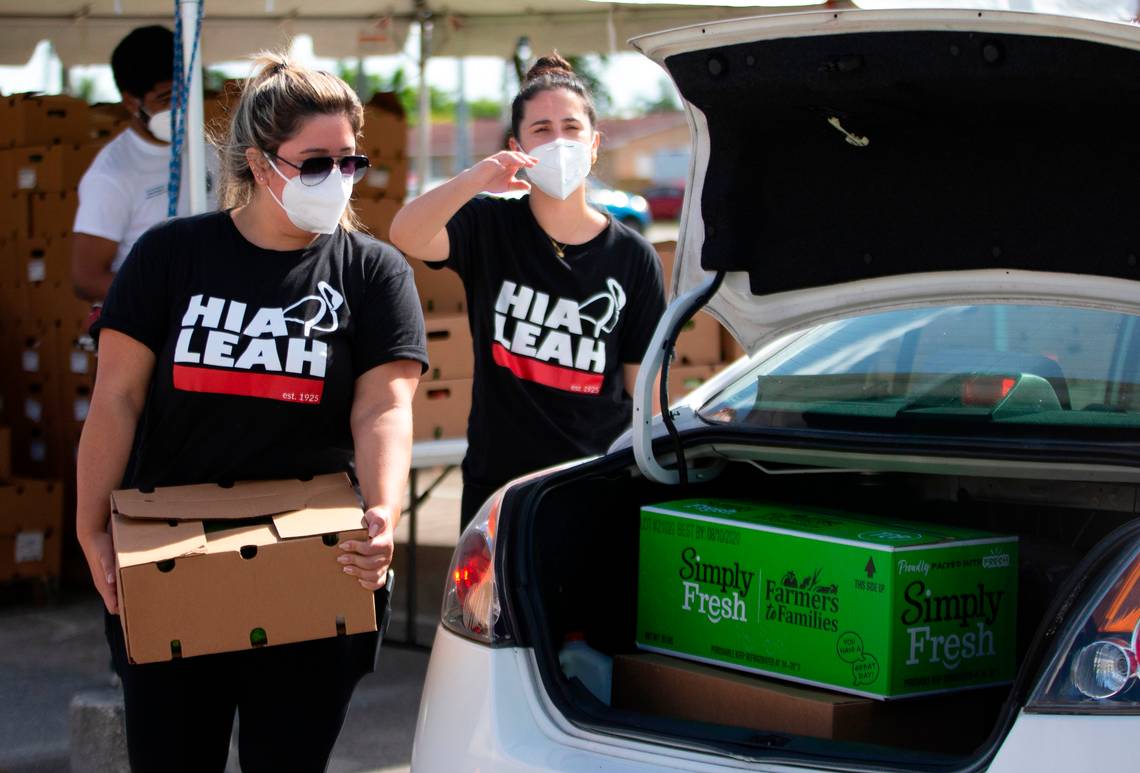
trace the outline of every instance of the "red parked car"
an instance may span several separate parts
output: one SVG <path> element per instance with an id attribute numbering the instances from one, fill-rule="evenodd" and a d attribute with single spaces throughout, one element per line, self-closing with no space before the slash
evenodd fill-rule
<path id="1" fill-rule="evenodd" d="M 662 185 L 647 189 L 643 195 L 648 202 L 651 215 L 656 220 L 676 220 L 680 218 L 684 195 L 684 187 L 680 185 Z"/>

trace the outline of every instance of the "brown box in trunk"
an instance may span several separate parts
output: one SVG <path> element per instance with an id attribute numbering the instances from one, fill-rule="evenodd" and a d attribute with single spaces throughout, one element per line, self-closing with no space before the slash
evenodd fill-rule
<path id="1" fill-rule="evenodd" d="M 361 507 L 345 473 L 300 480 L 241 482 L 228 487 L 209 484 L 113 492 L 111 499 L 113 539 L 116 553 L 120 613 L 130 660 L 140 664 L 377 630 L 373 595 L 342 570 L 336 560 L 342 540 L 366 538 Z"/>
<path id="2" fill-rule="evenodd" d="M 741 727 L 768 733 L 780 733 L 834 740 L 898 746 L 951 753 L 970 751 L 986 737 L 988 716 L 1001 702 L 1002 689 L 885 702 L 760 677 L 655 654 L 616 655 L 613 661 L 612 702 L 614 707 L 677 719 Z"/>

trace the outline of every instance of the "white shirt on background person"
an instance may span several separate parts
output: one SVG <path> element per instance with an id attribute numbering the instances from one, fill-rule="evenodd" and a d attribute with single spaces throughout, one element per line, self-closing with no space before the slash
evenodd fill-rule
<path id="1" fill-rule="evenodd" d="M 171 152 L 170 147 L 146 141 L 131 128 L 127 128 L 100 151 L 80 181 L 78 191 L 79 201 L 73 231 L 117 242 L 118 248 L 110 270 L 117 272 L 138 237 L 153 226 L 167 219 L 168 205 L 167 190 Z M 210 210 L 216 209 L 217 205 L 213 182 L 217 177 L 217 157 L 211 148 L 206 152 L 207 170 L 207 203 Z M 180 187 L 178 216 L 189 215 L 188 187 L 184 184 Z"/>

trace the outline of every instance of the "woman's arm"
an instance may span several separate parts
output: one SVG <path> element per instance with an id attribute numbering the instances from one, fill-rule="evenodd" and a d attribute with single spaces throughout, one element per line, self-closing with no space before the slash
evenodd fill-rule
<path id="1" fill-rule="evenodd" d="M 107 527 L 110 514 L 109 499 L 111 492 L 121 484 L 155 364 L 155 354 L 145 345 L 126 335 L 106 328 L 100 335 L 99 360 L 92 400 L 80 440 L 77 464 L 77 536 L 86 558 L 96 587 L 109 611 L 117 614 L 117 595 L 113 546 Z"/>
<path id="2" fill-rule="evenodd" d="M 393 553 L 393 534 L 401 512 L 411 460 L 412 428 L 412 401 L 422 368 L 421 363 L 409 360 L 398 360 L 374 367 L 357 378 L 351 413 L 351 427 L 354 441 L 356 472 L 364 499 L 369 537 L 367 541 L 346 541 L 340 547 L 346 552 L 338 558 L 346 573 L 356 576 L 366 589 L 376 590 L 383 586 Z"/>
<path id="3" fill-rule="evenodd" d="M 518 169 L 532 166 L 538 161 L 527 154 L 511 151 L 502 151 L 487 158 L 438 187 L 425 193 L 403 207 L 396 215 L 390 227 L 389 240 L 408 256 L 430 261 L 441 261 L 449 258 L 450 246 L 446 226 L 448 222 L 465 203 L 482 191 L 499 192 L 511 190 L 529 190 L 529 184 L 514 177 Z"/>

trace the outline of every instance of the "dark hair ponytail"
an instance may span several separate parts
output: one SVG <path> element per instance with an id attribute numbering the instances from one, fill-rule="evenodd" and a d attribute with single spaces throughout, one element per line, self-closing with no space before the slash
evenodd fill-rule
<path id="1" fill-rule="evenodd" d="M 596 128 L 597 122 L 595 105 L 591 94 L 583 81 L 573 70 L 570 64 L 554 50 L 550 55 L 540 57 L 529 70 L 518 93 L 512 103 L 511 133 L 517 140 L 526 104 L 539 93 L 557 89 L 565 89 L 579 96 L 582 101 L 592 128 Z"/>

